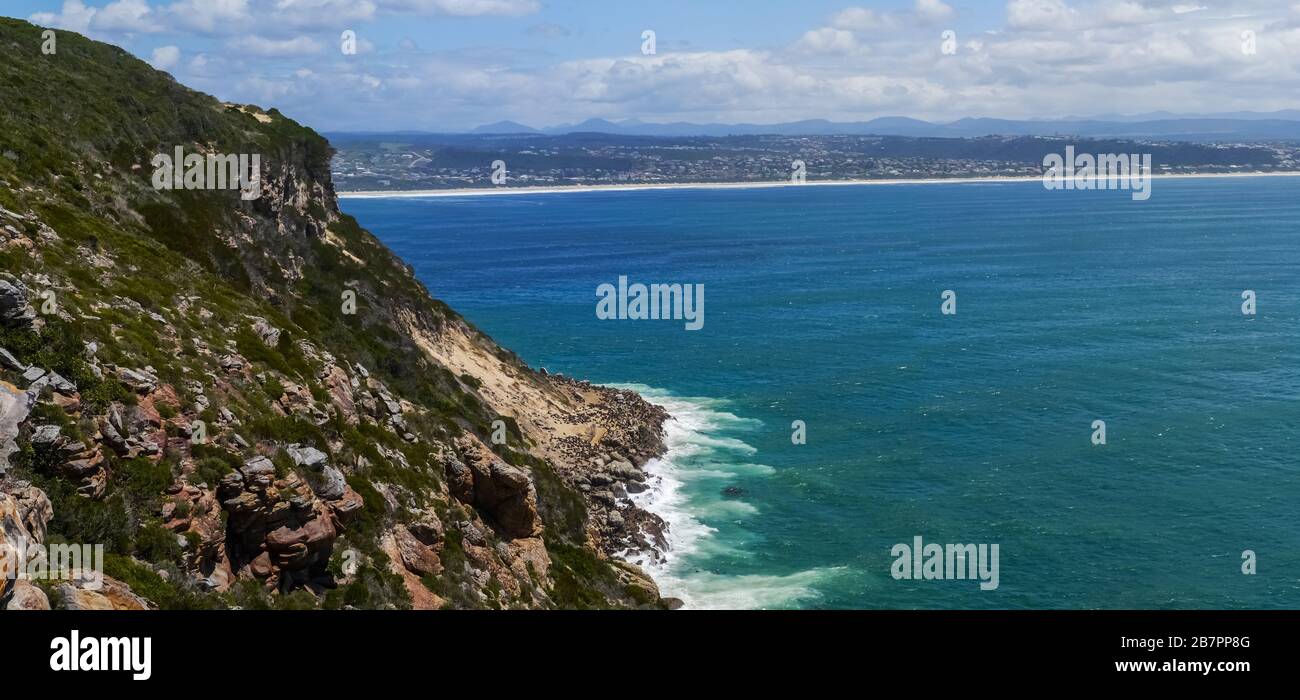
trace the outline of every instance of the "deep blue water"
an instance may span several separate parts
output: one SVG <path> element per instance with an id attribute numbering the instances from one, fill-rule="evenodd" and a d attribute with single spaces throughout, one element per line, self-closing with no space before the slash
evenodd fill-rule
<path id="1" fill-rule="evenodd" d="M 1152 199 L 1135 203 L 1123 192 L 1047 191 L 1038 183 L 954 184 L 542 194 L 420 199 L 345 199 L 342 206 L 414 267 L 429 289 L 530 364 L 599 382 L 638 385 L 681 417 L 653 507 L 671 518 L 678 548 L 656 574 L 666 591 L 698 607 L 1037 608 L 1300 607 L 1300 230 L 1300 178 L 1155 181 Z M 891 547 L 919 535 L 936 543 L 998 543 L 1000 588 L 983 592 L 973 581 L 898 581 L 890 576 Z M 622 275 L 634 282 L 704 284 L 705 327 L 689 333 L 680 321 L 598 320 L 595 288 Z M 1258 315 L 1241 313 L 1243 289 L 1258 293 Z M 942 291 L 957 292 L 957 315 L 940 314 Z M 1107 445 L 1092 445 L 1092 421 L 1107 421 Z M 807 445 L 791 444 L 793 420 L 807 422 Z M 1258 574 L 1241 573 L 1243 549 L 1257 553 Z"/>

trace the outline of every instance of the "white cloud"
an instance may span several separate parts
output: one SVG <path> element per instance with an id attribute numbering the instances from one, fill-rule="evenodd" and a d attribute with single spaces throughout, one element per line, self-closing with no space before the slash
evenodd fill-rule
<path id="1" fill-rule="evenodd" d="M 541 6 L 537 0 L 377 0 L 382 8 L 403 11 L 429 12 L 457 16 L 499 15 L 514 16 L 534 14 L 540 10 Z"/>
<path id="2" fill-rule="evenodd" d="M 1156 22 L 1166 17 L 1170 12 L 1175 12 L 1173 8 L 1154 8 L 1133 0 L 1113 0 L 1102 5 L 1099 15 L 1099 24 L 1107 25 L 1138 24 Z"/>
<path id="3" fill-rule="evenodd" d="M 940 21 L 947 20 L 953 17 L 955 13 L 952 7 L 940 0 L 915 0 L 915 11 L 918 16 L 927 21 Z"/>
<path id="4" fill-rule="evenodd" d="M 97 29 L 107 32 L 134 33 L 144 33 L 160 31 L 162 27 L 157 23 L 156 18 L 149 5 L 145 0 L 120 0 L 104 7 L 94 18 L 94 24 Z"/>
<path id="5" fill-rule="evenodd" d="M 956 14 L 952 7 L 941 0 L 914 0 L 913 12 L 885 12 L 862 7 L 849 7 L 834 14 L 830 21 L 831 26 L 838 29 L 861 33 L 880 32 L 900 29 L 910 25 L 928 24 L 953 18 Z"/>
<path id="6" fill-rule="evenodd" d="M 858 50 L 858 44 L 852 33 L 848 31 L 831 27 L 825 27 L 807 32 L 791 48 L 797 51 L 806 51 L 816 53 L 850 53 Z"/>
<path id="7" fill-rule="evenodd" d="M 88 32 L 92 19 L 99 9 L 85 6 L 80 0 L 65 0 L 60 13 L 36 13 L 31 16 L 31 21 L 38 25 L 63 29 L 84 33 Z"/>
<path id="8" fill-rule="evenodd" d="M 1072 25 L 1074 20 L 1075 11 L 1062 0 L 1009 0 L 1007 7 L 1008 24 L 1015 29 L 1035 30 L 1062 29 Z"/>
<path id="9" fill-rule="evenodd" d="M 174 26 L 196 32 L 217 34 L 235 32 L 253 23 L 249 0 L 179 0 L 166 7 L 164 11 Z"/>
<path id="10" fill-rule="evenodd" d="M 152 51 L 150 62 L 157 69 L 166 71 L 171 69 L 178 64 L 181 56 L 181 50 L 176 46 L 169 45 L 156 48 Z"/>
<path id="11" fill-rule="evenodd" d="M 895 22 L 888 16 L 867 8 L 857 7 L 849 7 L 835 14 L 831 20 L 831 25 L 836 28 L 846 30 L 860 32 L 870 32 L 890 28 Z"/>
<path id="12" fill-rule="evenodd" d="M 249 35 L 230 40 L 227 44 L 230 48 L 242 54 L 261 57 L 294 57 L 320 53 L 324 49 L 321 43 L 309 37 L 301 36 L 288 39 L 272 39 L 255 35 Z"/>
<path id="13" fill-rule="evenodd" d="M 308 29 L 342 31 L 341 24 L 354 24 L 372 21 L 377 15 L 379 7 L 374 0 L 274 0 L 274 5 L 268 12 L 264 13 L 270 26 L 301 30 Z"/>
<path id="14" fill-rule="evenodd" d="M 34 13 L 30 19 L 35 24 L 95 35 L 150 33 L 163 29 L 146 0 L 117 0 L 99 8 L 85 5 L 81 0 L 65 0 L 59 13 Z"/>
<path id="15" fill-rule="evenodd" d="M 65 0 L 61 11 L 31 14 L 32 22 L 107 38 L 165 31 L 217 36 L 253 32 L 269 35 L 288 35 L 303 31 L 330 31 L 336 33 L 349 26 L 375 20 L 382 14 L 405 14 L 471 16 L 517 16 L 538 13 L 541 8 L 539 0 L 114 0 L 101 8 L 85 4 L 82 0 Z"/>
<path id="16" fill-rule="evenodd" d="M 154 43 L 177 44 L 155 50 L 151 62 L 176 72 L 179 80 L 225 99 L 275 106 L 322 129 L 446 129 L 498 121 L 505 115 L 539 126 L 596 117 L 615 119 L 770 122 L 814 118 L 853 120 L 896 114 L 941 120 L 970 116 L 1019 118 L 1165 110 L 1178 112 L 1263 111 L 1300 108 L 1300 19 L 1291 0 L 1007 0 L 1002 19 L 959 17 L 946 0 L 898 0 L 890 12 L 851 6 L 825 19 L 810 11 L 807 25 L 787 27 L 786 48 L 713 50 L 684 47 L 642 57 L 630 41 L 625 55 L 594 55 L 560 41 L 551 49 L 566 56 L 510 45 L 531 25 L 538 36 L 562 36 L 547 14 L 526 22 L 475 19 L 502 38 L 477 49 L 439 49 L 430 39 L 393 46 L 410 14 L 514 15 L 539 11 L 536 0 L 154 0 L 94 0 L 99 9 L 79 0 L 64 0 L 60 12 L 33 16 L 34 21 L 93 33 L 111 33 L 110 40 L 148 32 L 152 23 L 179 34 Z M 936 24 L 957 31 L 962 46 L 956 55 L 942 56 Z M 344 56 L 336 49 L 340 31 L 355 28 L 363 56 Z M 1258 55 L 1242 53 L 1240 34 L 1246 28 L 1258 32 Z M 584 36 L 594 26 L 584 19 L 565 20 L 570 36 Z M 184 37 L 197 34 L 219 37 L 189 45 Z M 367 19 L 400 27 L 366 25 Z"/>

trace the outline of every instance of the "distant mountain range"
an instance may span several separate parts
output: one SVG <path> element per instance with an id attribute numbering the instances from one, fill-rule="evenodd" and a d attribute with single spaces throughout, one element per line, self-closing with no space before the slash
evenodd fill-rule
<path id="1" fill-rule="evenodd" d="M 1217 114 L 1179 114 L 1160 112 L 1138 115 L 1042 120 L 1012 120 L 985 118 L 966 118 L 948 123 L 938 123 L 903 117 L 886 117 L 857 122 L 836 122 L 818 119 L 774 124 L 655 123 L 631 119 L 617 122 L 599 119 L 538 129 L 513 121 L 503 121 L 474 128 L 471 134 L 538 134 L 601 133 L 622 135 L 678 137 L 699 136 L 736 136 L 766 134 L 791 135 L 881 135 L 923 137 L 1036 136 L 1070 136 L 1127 139 L 1162 139 L 1184 141 L 1255 141 L 1300 140 L 1300 110 L 1285 110 L 1271 113 L 1240 112 Z"/>

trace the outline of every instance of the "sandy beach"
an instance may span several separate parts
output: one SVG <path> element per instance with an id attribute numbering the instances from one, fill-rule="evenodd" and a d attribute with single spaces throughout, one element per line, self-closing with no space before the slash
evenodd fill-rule
<path id="1" fill-rule="evenodd" d="M 657 190 L 711 189 L 749 189 L 818 186 L 920 185 L 925 184 L 986 184 L 1042 181 L 1042 176 L 1028 177 L 944 178 L 908 179 L 872 179 L 808 181 L 804 183 L 779 182 L 685 183 L 606 185 L 569 185 L 565 186 L 470 188 L 431 190 L 344 191 L 336 193 L 340 199 L 355 198 L 413 198 L 514 195 Z M 1152 175 L 1152 179 L 1198 179 L 1300 176 L 1300 172 L 1282 172 L 1163 174 Z"/>

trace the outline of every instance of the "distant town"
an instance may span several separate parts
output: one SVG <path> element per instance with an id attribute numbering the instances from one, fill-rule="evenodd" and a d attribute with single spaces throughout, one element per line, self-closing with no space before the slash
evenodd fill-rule
<path id="1" fill-rule="evenodd" d="M 337 151 L 331 168 L 338 191 L 386 191 L 582 185 L 785 182 L 801 175 L 807 181 L 1015 177 L 1033 177 L 1043 174 L 1043 157 L 1072 145 L 1081 153 L 1152 153 L 1154 174 L 1300 172 L 1300 142 L 1198 143 L 1160 140 L 1125 140 L 1030 136 L 993 136 L 964 138 L 852 135 L 645 136 L 598 133 L 555 134 L 330 134 Z"/>

